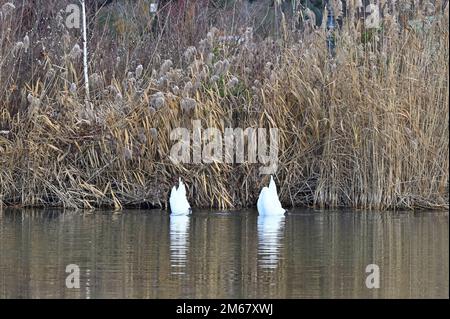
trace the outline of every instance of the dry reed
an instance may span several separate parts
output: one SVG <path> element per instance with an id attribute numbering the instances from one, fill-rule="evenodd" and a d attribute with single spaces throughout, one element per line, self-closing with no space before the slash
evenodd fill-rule
<path id="1" fill-rule="evenodd" d="M 38 17 L 50 17 L 51 5 L 30 17 L 26 8 L 6 10 L 1 16 L 0 35 L 0 205 L 55 206 L 68 208 L 125 207 L 166 207 L 169 190 L 181 175 L 186 182 L 192 206 L 227 208 L 255 205 L 260 187 L 268 181 L 257 174 L 259 165 L 225 163 L 176 165 L 169 158 L 171 146 L 170 131 L 177 127 L 191 127 L 191 119 L 201 119 L 203 127 L 277 127 L 280 131 L 279 168 L 276 175 L 282 202 L 289 206 L 344 207 L 367 209 L 412 209 L 425 208 L 448 209 L 449 146 L 448 7 L 442 13 L 438 0 L 432 12 L 427 6 L 384 12 L 382 29 L 370 33 L 353 19 L 345 19 L 342 29 L 336 36 L 337 49 L 335 59 L 328 56 L 325 30 L 306 27 L 301 32 L 293 31 L 289 25 L 282 25 L 280 38 L 260 37 L 253 19 L 235 19 L 227 24 L 219 18 L 240 11 L 236 7 L 216 9 L 226 13 L 189 11 L 190 16 L 174 22 L 162 15 L 155 26 L 144 22 L 152 19 L 142 0 L 134 8 L 104 8 L 91 17 L 90 90 L 92 108 L 86 108 L 84 100 L 82 60 L 79 53 L 80 34 L 65 28 L 59 15 L 45 21 Z M 212 15 L 217 28 L 207 28 Z"/>

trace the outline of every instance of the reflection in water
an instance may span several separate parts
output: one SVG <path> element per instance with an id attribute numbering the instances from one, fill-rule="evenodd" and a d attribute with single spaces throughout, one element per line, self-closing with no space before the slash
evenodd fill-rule
<path id="1" fill-rule="evenodd" d="M 172 274 L 177 274 L 181 275 L 185 274 L 185 269 L 187 260 L 188 248 L 189 229 L 190 217 L 188 216 L 174 216 L 170 216 L 170 261 L 172 269 Z"/>
<path id="2" fill-rule="evenodd" d="M 273 269 L 277 268 L 280 256 L 280 250 L 283 246 L 283 234 L 285 219 L 284 215 L 279 216 L 275 215 L 270 215 L 266 216 L 258 216 L 258 258 L 260 262 L 259 266 L 262 268 Z"/>
<path id="3" fill-rule="evenodd" d="M 448 298 L 449 278 L 449 242 L 448 213 L 423 212 L 419 213 L 333 212 L 294 211 L 282 220 L 263 220 L 253 211 L 223 213 L 197 212 L 187 219 L 173 219 L 164 211 L 130 211 L 119 214 L 104 213 L 84 214 L 72 212 L 50 211 L 6 210 L 0 220 L 0 298 L 408 298 L 435 297 Z M 367 264 L 378 264 L 381 272 L 381 289 L 368 290 L 365 285 Z M 67 264 L 79 264 L 81 289 L 67 289 L 65 285 Z"/>
<path id="4" fill-rule="evenodd" d="M 90 269 L 87 269 L 86 272 L 86 285 L 85 289 L 86 299 L 90 299 L 91 298 L 90 289 Z"/>

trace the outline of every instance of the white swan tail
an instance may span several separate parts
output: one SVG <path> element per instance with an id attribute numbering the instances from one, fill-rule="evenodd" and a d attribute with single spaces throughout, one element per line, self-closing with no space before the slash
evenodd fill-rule
<path id="1" fill-rule="evenodd" d="M 277 188 L 272 176 L 268 187 L 263 187 L 260 193 L 257 204 L 258 213 L 261 215 L 283 215 L 287 210 L 283 209 L 277 193 Z"/>
<path id="2" fill-rule="evenodd" d="M 177 189 L 175 185 L 172 189 L 169 201 L 172 215 L 189 215 L 191 212 L 191 208 L 187 199 L 186 194 L 186 189 L 184 184 L 181 179 L 180 177 L 179 180 L 179 184 Z"/>

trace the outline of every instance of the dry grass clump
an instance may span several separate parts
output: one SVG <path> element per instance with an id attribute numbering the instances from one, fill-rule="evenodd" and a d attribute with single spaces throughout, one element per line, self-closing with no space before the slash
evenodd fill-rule
<path id="1" fill-rule="evenodd" d="M 186 182 L 192 206 L 229 208 L 255 205 L 260 186 L 268 182 L 258 174 L 259 164 L 174 164 L 169 157 L 174 141 L 170 141 L 170 132 L 177 127 L 192 128 L 192 120 L 200 119 L 203 127 L 278 128 L 280 133 L 279 166 L 277 176 L 281 200 L 287 205 L 381 209 L 448 208 L 448 123 L 449 109 L 448 56 L 448 8 L 442 12 L 437 1 L 433 12 L 426 6 L 409 9 L 406 21 L 402 10 L 385 10 L 382 29 L 368 32 L 356 19 L 346 19 L 341 31 L 336 34 L 337 51 L 333 59 L 328 54 L 325 30 L 308 27 L 299 33 L 290 29 L 289 24 L 281 22 L 280 37 L 260 37 L 248 18 L 238 27 L 217 22 L 212 29 L 205 26 L 210 16 L 191 13 L 198 25 L 185 18 L 170 27 L 159 19 L 159 31 L 150 32 L 141 22 L 147 18 L 144 10 L 123 11 L 125 27 L 117 22 L 113 12 L 101 11 L 92 18 L 90 40 L 91 47 L 90 64 L 91 106 L 85 106 L 79 33 L 65 29 L 58 15 L 45 22 L 28 22 L 34 28 L 26 29 L 15 22 L 20 13 L 10 8 L 2 14 L 0 28 L 0 197 L 4 205 L 43 206 L 61 206 L 70 208 L 166 206 L 169 190 L 181 175 Z M 239 10 L 234 7 L 219 10 Z"/>

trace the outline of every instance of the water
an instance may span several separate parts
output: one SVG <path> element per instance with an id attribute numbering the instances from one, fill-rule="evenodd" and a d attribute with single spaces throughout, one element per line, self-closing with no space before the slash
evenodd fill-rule
<path id="1" fill-rule="evenodd" d="M 98 212 L 93 214 L 55 211 L 8 210 L 0 214 L 0 298 L 416 298 L 449 298 L 449 236 L 448 213 L 423 212 L 419 213 L 329 212 L 299 211 L 282 218 L 261 218 L 253 211 L 229 212 L 195 212 L 194 216 L 169 218 L 166 212 L 156 211 Z M 366 276 L 365 269 L 368 264 L 377 264 L 380 269 L 380 289 L 368 289 L 365 284 Z M 80 289 L 66 289 L 66 267 L 69 263 L 80 266 Z"/>

